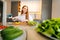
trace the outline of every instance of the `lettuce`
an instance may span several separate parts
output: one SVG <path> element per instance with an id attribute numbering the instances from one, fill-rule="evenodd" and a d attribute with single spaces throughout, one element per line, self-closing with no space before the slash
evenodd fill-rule
<path id="1" fill-rule="evenodd" d="M 33 21 L 28 21 L 28 25 L 33 26 L 37 24 L 37 22 Z"/>
<path id="2" fill-rule="evenodd" d="M 60 18 L 53 18 L 55 19 L 51 19 L 45 20 L 41 23 L 37 25 L 38 27 L 37 28 L 37 32 L 42 32 L 44 34 L 48 34 L 46 35 L 52 36 L 59 39 L 60 39 Z M 55 36 L 53 36 L 53 35 L 54 35 Z"/>

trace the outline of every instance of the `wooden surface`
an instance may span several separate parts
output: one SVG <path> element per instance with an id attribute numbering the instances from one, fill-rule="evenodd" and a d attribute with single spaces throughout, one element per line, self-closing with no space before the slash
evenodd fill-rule
<path id="1" fill-rule="evenodd" d="M 43 36 L 39 34 L 34 30 L 30 29 L 32 30 L 27 30 L 27 40 L 48 40 L 50 39 L 46 38 Z"/>
<path id="2" fill-rule="evenodd" d="M 0 24 L 1 25 L 2 25 L 1 21 Z"/>
<path id="3" fill-rule="evenodd" d="M 7 25 L 27 25 L 27 23 L 25 22 L 7 22 Z"/>
<path id="4" fill-rule="evenodd" d="M 28 26 L 21 26 L 19 27 L 26 31 L 27 36 L 27 40 L 50 40 L 50 39 L 43 36 L 42 35 L 37 33 L 34 29 L 34 27 Z"/>

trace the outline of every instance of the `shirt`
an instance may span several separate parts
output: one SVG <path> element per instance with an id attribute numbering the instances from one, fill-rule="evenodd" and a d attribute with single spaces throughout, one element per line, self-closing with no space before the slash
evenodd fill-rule
<path id="1" fill-rule="evenodd" d="M 13 18 L 17 18 L 18 20 L 24 22 L 22 21 L 26 21 L 26 14 L 21 14 L 23 15 L 19 15 Z M 33 21 L 33 19 L 31 15 L 29 15 L 29 21 Z"/>

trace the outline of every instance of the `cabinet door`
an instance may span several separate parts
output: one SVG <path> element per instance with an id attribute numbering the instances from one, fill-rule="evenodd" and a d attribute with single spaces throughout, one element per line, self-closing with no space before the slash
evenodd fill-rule
<path id="1" fill-rule="evenodd" d="M 14 17 L 18 15 L 18 1 L 12 1 L 11 4 L 11 12 L 13 16 Z"/>
<path id="2" fill-rule="evenodd" d="M 2 18 L 3 12 L 3 2 L 0 1 L 0 22 L 2 22 Z"/>

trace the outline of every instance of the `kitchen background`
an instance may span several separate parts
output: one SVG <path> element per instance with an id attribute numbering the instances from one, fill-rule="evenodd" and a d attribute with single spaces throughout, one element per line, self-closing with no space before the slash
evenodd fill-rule
<path id="1" fill-rule="evenodd" d="M 18 1 L 14 0 L 16 1 L 12 0 L 11 1 L 11 10 L 10 8 L 12 16 L 14 17 L 20 14 L 18 13 L 20 12 L 23 5 L 27 5 L 29 10 L 29 14 L 33 17 L 34 20 L 41 20 L 42 17 L 42 20 L 50 19 L 51 17 L 51 12 L 52 4 L 52 0 L 47 0 L 49 1 L 45 0 L 46 1 L 42 0 L 43 1 L 39 0 L 22 0 Z M 43 5 L 42 6 L 42 4 L 43 4 Z"/>
<path id="2" fill-rule="evenodd" d="M 11 4 L 11 14 L 12 12 L 13 16 L 15 16 L 19 15 L 19 11 L 20 12 L 23 5 L 27 5 L 28 6 L 29 14 L 33 16 L 33 19 L 37 19 L 40 20 L 41 16 L 40 10 L 42 9 L 40 7 L 41 3 L 40 5 L 41 1 L 39 0 L 32 0 L 34 1 L 30 0 L 26 1 L 28 0 L 22 0 L 20 1 L 12 1 Z"/>
<path id="3" fill-rule="evenodd" d="M 57 17 L 60 17 L 59 15 L 60 12 L 59 12 L 59 7 L 60 7 L 59 5 L 56 4 L 60 4 L 59 2 L 60 0 L 57 1 L 56 0 L 34 0 L 32 1 L 32 0 L 0 0 L 0 1 L 3 1 L 3 8 L 2 9 L 3 9 L 3 13 L 2 14 L 3 14 L 3 17 L 0 18 L 3 18 L 1 19 L 3 24 L 6 25 L 7 19 L 8 17 L 7 16 L 8 14 L 12 14 L 12 16 L 17 16 L 19 12 L 19 11 L 17 11 L 18 10 L 18 7 L 16 7 L 17 8 L 15 12 L 15 8 L 12 5 L 14 5 L 16 1 L 16 4 L 19 4 L 19 2 L 18 1 L 20 1 L 20 8 L 21 8 L 22 6 L 26 4 L 29 7 L 29 12 L 33 16 L 34 19 L 36 19 L 36 20 L 46 20 L 46 19 L 50 19 L 50 18 L 57 18 Z M 58 10 L 57 12 L 56 10 Z M 14 10 L 14 11 L 11 11 Z M 56 6 L 58 6 L 56 7 Z M 1 2 L 0 2 L 1 3 Z M 1 7 L 0 7 L 1 8 Z M 13 8 L 14 8 L 14 9 Z M 21 9 L 20 9 L 21 10 Z M 3 19 L 3 20 L 2 19 Z"/>

